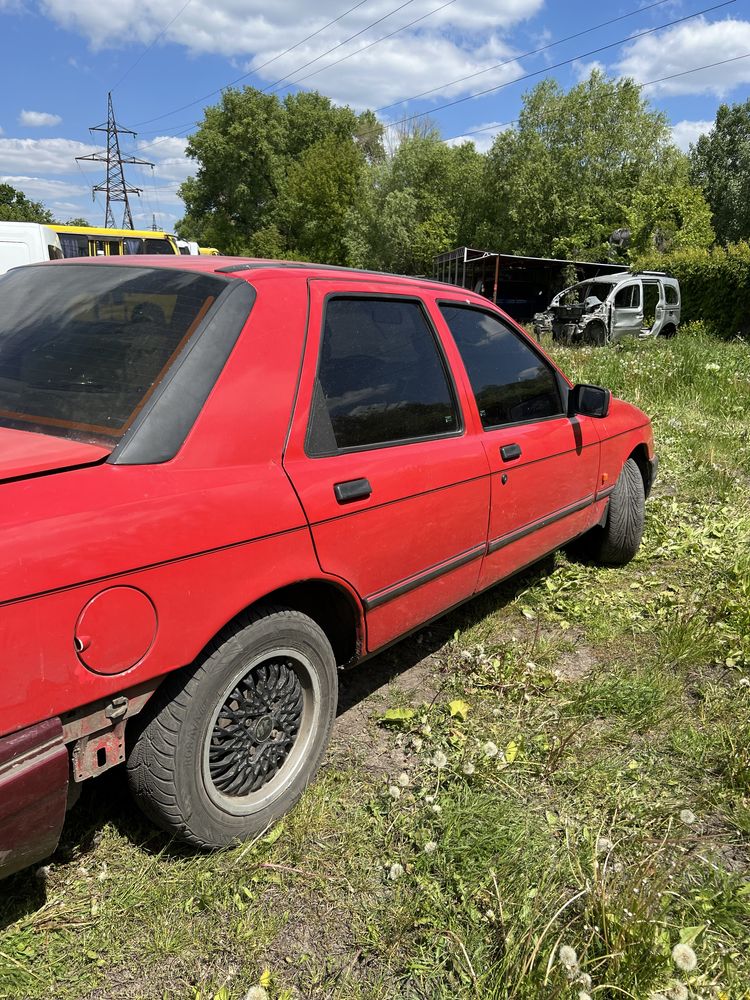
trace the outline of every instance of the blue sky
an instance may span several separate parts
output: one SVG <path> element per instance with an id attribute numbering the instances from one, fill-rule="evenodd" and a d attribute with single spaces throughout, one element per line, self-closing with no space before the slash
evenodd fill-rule
<path id="1" fill-rule="evenodd" d="M 719 0 L 487 0 L 293 0 L 116 0 L 0 0 L 0 64 L 4 69 L 0 99 L 0 179 L 45 202 L 60 219 L 82 214 L 94 224 L 103 224 L 104 198 L 93 203 L 89 185 L 104 177 L 100 164 L 76 166 L 74 157 L 97 150 L 101 138 L 87 129 L 106 120 L 107 90 L 112 90 L 118 122 L 139 132 L 136 141 L 127 140 L 127 152 L 155 161 L 154 169 L 129 167 L 127 180 L 145 190 L 132 204 L 136 225 L 171 227 L 183 212 L 176 188 L 194 167 L 184 154 L 185 138 L 222 87 L 244 75 L 243 83 L 284 93 L 309 87 L 358 109 L 372 106 L 387 123 L 427 111 L 449 141 L 490 125 L 470 138 L 484 150 L 500 127 L 516 118 L 523 93 L 548 74 L 567 87 L 586 76 L 595 64 L 613 76 L 630 75 L 642 84 L 721 60 L 735 61 L 647 87 L 643 92 L 673 123 L 675 142 L 684 148 L 712 123 L 718 103 L 746 101 L 750 90 L 750 58 L 737 58 L 750 54 L 750 0 L 737 0 L 700 14 Z"/>

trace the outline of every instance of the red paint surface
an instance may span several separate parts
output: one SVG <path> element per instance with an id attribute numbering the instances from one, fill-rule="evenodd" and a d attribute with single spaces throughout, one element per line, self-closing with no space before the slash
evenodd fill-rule
<path id="1" fill-rule="evenodd" d="M 601 518 L 605 500 L 484 556 L 485 543 L 596 493 L 605 471 L 613 485 L 627 457 L 640 445 L 653 455 L 652 428 L 638 409 L 614 400 L 607 420 L 563 418 L 483 432 L 467 377 L 435 302 L 452 298 L 493 309 L 484 298 L 431 283 L 342 272 L 266 267 L 234 276 L 254 285 L 258 297 L 245 329 L 187 439 L 174 459 L 156 467 L 116 466 L 103 461 L 107 450 L 26 432 L 0 431 L 0 477 L 5 477 L 0 508 L 0 640 L 4 655 L 0 686 L 0 737 L 121 691 L 190 663 L 229 620 L 279 587 L 310 580 L 330 581 L 347 593 L 358 615 L 364 653 L 375 649 L 563 543 Z M 316 365 L 322 300 L 328 290 L 352 290 L 419 296 L 432 317 L 454 376 L 465 428 L 460 436 L 318 459 L 305 456 L 304 439 Z M 477 557 L 365 613 L 365 601 L 476 548 Z M 211 272 L 236 261 L 220 257 L 139 258 L 106 261 L 107 266 L 168 266 Z M 370 479 L 372 496 L 341 507 L 334 498 L 333 483 L 362 477 Z M 498 450 L 508 442 L 522 445 L 521 458 L 503 463 Z M 78 658 L 73 641 L 76 630 L 91 642 Z M 84 265 L 68 261 L 43 266 L 103 266 L 93 259 Z"/>

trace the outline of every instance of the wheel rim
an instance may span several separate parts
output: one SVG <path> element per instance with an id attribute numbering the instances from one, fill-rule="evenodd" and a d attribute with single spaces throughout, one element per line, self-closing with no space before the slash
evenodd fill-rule
<path id="1" fill-rule="evenodd" d="M 224 811 L 237 815 L 252 813 L 265 808 L 287 788 L 304 766 L 316 733 L 320 712 L 318 680 L 309 660 L 297 650 L 275 649 L 243 663 L 234 674 L 218 700 L 205 732 L 202 768 L 204 785 L 211 801 Z"/>

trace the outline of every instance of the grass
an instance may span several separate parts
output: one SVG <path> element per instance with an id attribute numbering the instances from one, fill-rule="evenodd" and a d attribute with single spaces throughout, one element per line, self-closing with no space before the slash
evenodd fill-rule
<path id="1" fill-rule="evenodd" d="M 324 773 L 285 822 L 249 845 L 210 856 L 187 853 L 153 830 L 129 802 L 117 771 L 90 785 L 70 815 L 58 853 L 44 869 L 16 876 L 0 886 L 0 997 L 240 999 L 261 982 L 273 1000 L 293 997 L 524 1000 L 577 998 L 582 989 L 598 1000 L 649 997 L 686 984 L 692 997 L 750 997 L 750 351 L 744 342 L 722 343 L 688 328 L 672 341 L 627 344 L 623 349 L 553 350 L 563 367 L 578 380 L 603 384 L 652 413 L 661 465 L 640 555 L 625 569 L 600 569 L 562 556 L 478 599 L 343 680 L 344 711 Z M 697 967 L 681 972 L 670 955 L 680 940 L 695 949 Z M 385 709 L 409 706 L 408 718 L 384 723 Z M 577 964 L 561 962 L 560 945 L 575 949 Z"/>

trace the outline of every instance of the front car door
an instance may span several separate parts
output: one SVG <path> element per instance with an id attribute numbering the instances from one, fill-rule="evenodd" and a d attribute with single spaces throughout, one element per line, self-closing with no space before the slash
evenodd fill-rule
<path id="1" fill-rule="evenodd" d="M 480 436 L 466 429 L 463 411 L 470 402 L 456 387 L 440 341 L 423 300 L 385 281 L 311 279 L 308 339 L 299 391 L 284 463 L 308 519 L 322 570 L 347 581 L 359 594 L 365 607 L 369 650 L 381 646 L 474 593 L 485 548 L 489 505 L 489 467 Z"/>
<path id="2" fill-rule="evenodd" d="M 624 283 L 617 288 L 612 299 L 610 339 L 614 341 L 628 335 L 640 335 L 644 316 L 641 283 L 637 278 Z"/>
<path id="3" fill-rule="evenodd" d="M 595 503 L 598 485 L 600 442 L 595 420 L 587 417 L 566 415 L 568 385 L 556 369 L 527 337 L 496 313 L 459 300 L 446 301 L 443 297 L 438 306 L 463 360 L 483 428 L 482 438 L 492 473 L 488 549 L 478 587 L 484 588 L 533 562 L 595 524 L 602 512 Z"/>

